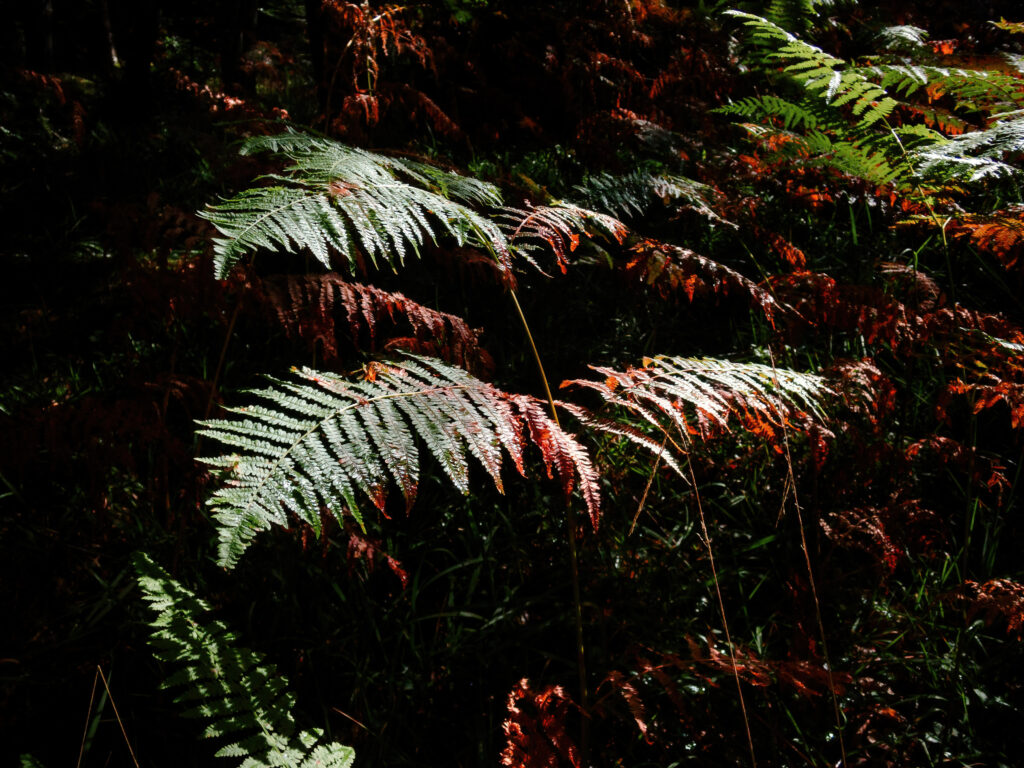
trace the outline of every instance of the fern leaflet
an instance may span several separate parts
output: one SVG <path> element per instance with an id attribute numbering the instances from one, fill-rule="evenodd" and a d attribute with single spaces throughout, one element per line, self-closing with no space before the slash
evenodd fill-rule
<path id="1" fill-rule="evenodd" d="M 825 102 L 836 108 L 851 103 L 853 114 L 858 117 L 858 127 L 864 128 L 887 117 L 897 105 L 897 101 L 890 96 L 884 88 L 873 82 L 857 69 L 848 67 L 845 62 L 796 37 L 781 27 L 764 18 L 740 11 L 730 10 L 725 13 L 741 19 L 750 30 L 753 41 L 768 51 L 763 56 L 769 61 L 786 63 L 784 71 L 808 90 L 822 95 Z"/>
<path id="2" fill-rule="evenodd" d="M 618 175 L 603 173 L 588 175 L 580 185 L 573 187 L 587 206 L 624 218 L 643 215 L 655 198 L 667 203 L 678 201 L 716 222 L 724 222 L 713 210 L 708 199 L 712 190 L 708 186 L 681 176 L 654 173 L 642 169 L 626 174 Z"/>
<path id="3" fill-rule="evenodd" d="M 325 740 L 320 728 L 299 732 L 292 715 L 296 702 L 285 678 L 257 652 L 236 645 L 237 638 L 223 622 L 203 619 L 210 611 L 210 606 L 176 581 L 144 554 L 137 554 L 134 563 L 144 598 L 156 613 L 150 643 L 158 660 L 175 666 L 175 670 L 164 682 L 163 687 L 180 690 L 174 701 L 188 707 L 183 716 L 206 720 L 205 737 L 231 740 L 219 750 L 216 756 L 242 758 L 239 768 L 350 768 L 355 758 L 355 751 L 350 747 Z"/>

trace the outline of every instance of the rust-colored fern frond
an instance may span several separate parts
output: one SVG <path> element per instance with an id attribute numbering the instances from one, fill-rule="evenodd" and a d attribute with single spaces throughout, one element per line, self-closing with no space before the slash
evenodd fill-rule
<path id="1" fill-rule="evenodd" d="M 508 695 L 507 704 L 508 717 L 502 725 L 506 738 L 506 744 L 501 755 L 501 764 L 510 768 L 555 768 L 566 763 L 574 768 L 580 768 L 581 760 L 578 748 L 568 733 L 566 719 L 569 712 L 576 705 L 561 686 L 548 686 L 539 691 L 533 688 L 528 679 L 522 678 Z"/>
<path id="2" fill-rule="evenodd" d="M 892 575 L 908 555 L 927 556 L 941 552 L 947 538 L 942 521 L 936 513 L 922 504 L 920 500 L 894 497 L 882 506 L 846 509 L 825 515 L 819 522 L 825 535 L 833 544 L 841 549 L 858 551 L 866 555 L 870 566 L 883 576 Z"/>
<path id="3" fill-rule="evenodd" d="M 613 692 L 617 692 L 623 699 L 637 727 L 646 740 L 651 743 L 649 732 L 648 716 L 641 696 L 633 680 L 619 670 L 611 670 L 606 676 L 598 690 L 604 685 L 608 685 Z"/>
<path id="4" fill-rule="evenodd" d="M 737 674 L 744 683 L 753 687 L 764 688 L 777 685 L 810 700 L 828 694 L 830 687 L 828 671 L 819 661 L 764 658 L 748 647 L 736 646 L 733 654 L 724 653 L 718 648 L 714 637 L 707 637 L 704 642 L 689 634 L 685 638 L 689 655 L 685 657 L 670 653 L 654 652 L 660 662 L 656 665 L 644 657 L 637 657 L 640 669 L 651 674 L 679 707 L 676 681 L 669 672 L 693 675 L 714 686 L 718 686 L 723 676 Z M 852 680 L 850 673 L 833 671 L 831 684 L 840 695 Z"/>
<path id="5" fill-rule="evenodd" d="M 628 252 L 628 258 L 622 268 L 632 281 L 649 287 L 664 298 L 676 297 L 683 293 L 689 301 L 709 296 L 743 294 L 771 320 L 778 309 L 777 302 L 771 293 L 732 269 L 687 249 L 651 240 L 645 239 L 631 247 Z"/>
<path id="6" fill-rule="evenodd" d="M 1024 383 L 994 380 L 990 383 L 969 383 L 958 379 L 948 385 L 945 392 L 938 405 L 939 416 L 944 415 L 951 395 L 969 396 L 971 410 L 975 414 L 1002 404 L 1008 408 L 1011 427 L 1015 429 L 1024 429 Z"/>
<path id="7" fill-rule="evenodd" d="M 462 318 L 423 306 L 398 293 L 387 292 L 371 286 L 347 282 L 337 272 L 318 275 L 286 276 L 262 280 L 262 295 L 288 335 L 302 339 L 313 348 L 319 348 L 325 362 L 337 360 L 339 353 L 339 339 L 347 332 L 357 347 L 374 351 L 383 340 L 387 348 L 401 348 L 438 357 L 478 374 L 489 372 L 493 365 L 490 356 L 480 345 L 480 331 L 469 327 Z M 411 328 L 411 337 L 401 330 L 402 324 Z M 358 342 L 367 335 L 369 342 L 366 346 Z M 380 333 L 385 326 L 389 333 Z"/>
<path id="8" fill-rule="evenodd" d="M 1003 370 L 1011 361 L 1002 345 L 1020 342 L 1022 331 L 1004 317 L 968 309 L 960 305 L 941 307 L 941 294 L 932 299 L 937 289 L 933 282 L 913 271 L 900 271 L 883 267 L 885 277 L 903 282 L 902 291 L 916 306 L 896 300 L 879 287 L 841 284 L 827 275 L 809 272 L 775 276 L 771 280 L 772 291 L 778 300 L 789 307 L 790 334 L 798 338 L 809 331 L 850 332 L 858 334 L 869 345 L 885 345 L 900 355 L 914 354 L 927 344 L 952 362 L 958 360 L 962 363 L 965 355 L 985 362 L 986 366 Z"/>
<path id="9" fill-rule="evenodd" d="M 946 231 L 955 238 L 967 240 L 980 250 L 994 255 L 1001 265 L 1008 270 L 1017 267 L 1024 248 L 1024 206 L 1018 206 L 987 214 L 974 213 L 960 215 L 946 227 Z"/>
<path id="10" fill-rule="evenodd" d="M 684 478 L 680 463 L 692 438 L 706 440 L 730 431 L 730 423 L 738 424 L 743 431 L 761 436 L 777 447 L 782 429 L 824 419 L 819 401 L 827 391 L 821 377 L 752 363 L 733 363 L 729 361 L 662 356 L 644 361 L 644 367 L 619 371 L 605 367 L 592 367 L 601 379 L 566 381 L 561 385 L 581 387 L 597 392 L 608 405 L 620 409 L 625 418 L 603 418 L 574 406 L 565 406 L 578 418 L 593 428 L 624 438 L 651 452 Z"/>

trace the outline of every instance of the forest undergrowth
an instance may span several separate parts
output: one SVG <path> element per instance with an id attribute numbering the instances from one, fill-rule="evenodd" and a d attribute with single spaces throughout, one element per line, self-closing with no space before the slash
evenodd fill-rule
<path id="1" fill-rule="evenodd" d="M 1013 3 L 752 0 L 744 2 L 446 0 L 419 4 L 281 0 L 267 4 L 87 3 L 16 10 L 0 39 L 0 210 L 5 220 L 0 421 L 0 753 L 5 764 L 103 766 L 225 765 L 264 766 L 1015 766 L 1024 752 L 1024 527 L 1017 518 L 1024 445 L 1024 198 L 1024 21 Z"/>

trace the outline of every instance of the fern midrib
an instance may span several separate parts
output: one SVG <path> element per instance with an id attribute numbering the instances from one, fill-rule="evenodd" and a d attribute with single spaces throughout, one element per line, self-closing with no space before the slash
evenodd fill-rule
<path id="1" fill-rule="evenodd" d="M 336 409 L 315 424 L 287 447 L 275 461 L 265 474 L 250 496 L 250 500 L 242 510 L 242 516 L 248 516 L 253 505 L 253 501 L 261 495 L 263 487 L 277 471 L 282 461 L 299 445 L 307 438 L 322 428 L 327 422 L 348 411 L 369 405 L 375 402 L 391 399 L 422 396 L 440 392 L 449 392 L 457 390 L 468 390 L 473 388 L 469 385 L 454 384 L 450 386 L 428 388 L 407 392 L 399 392 L 389 393 L 368 398 L 360 398 L 359 401 L 345 407 Z"/>

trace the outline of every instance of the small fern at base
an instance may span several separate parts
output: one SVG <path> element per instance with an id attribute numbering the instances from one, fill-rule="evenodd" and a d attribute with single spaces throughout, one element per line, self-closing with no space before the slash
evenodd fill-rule
<path id="1" fill-rule="evenodd" d="M 215 753 L 221 757 L 240 758 L 239 768 L 350 768 L 356 752 L 350 747 L 324 740 L 321 729 L 299 731 L 292 715 L 296 705 L 295 696 L 287 689 L 287 680 L 256 651 L 236 646 L 237 637 L 222 622 L 203 618 L 211 611 L 209 605 L 173 579 L 148 556 L 138 553 L 134 563 L 144 598 L 156 613 L 150 642 L 158 659 L 176 668 L 163 684 L 164 688 L 180 690 L 174 701 L 187 707 L 184 716 L 204 719 L 207 724 L 203 736 L 229 741 Z"/>

